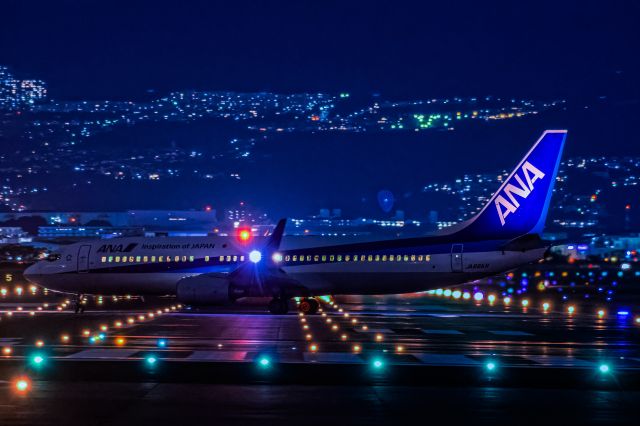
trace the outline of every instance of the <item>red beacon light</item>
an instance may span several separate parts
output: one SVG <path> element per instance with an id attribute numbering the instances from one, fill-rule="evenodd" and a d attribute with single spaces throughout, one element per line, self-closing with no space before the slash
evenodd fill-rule
<path id="1" fill-rule="evenodd" d="M 249 241 L 252 237 L 251 230 L 246 228 L 243 228 L 238 230 L 237 237 L 239 241 L 245 243 Z"/>

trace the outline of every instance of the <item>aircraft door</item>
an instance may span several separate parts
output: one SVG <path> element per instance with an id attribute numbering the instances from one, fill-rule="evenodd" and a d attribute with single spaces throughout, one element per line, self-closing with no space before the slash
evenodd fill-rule
<path id="1" fill-rule="evenodd" d="M 91 247 L 90 245 L 82 245 L 79 249 L 77 263 L 77 267 L 78 273 L 87 273 L 89 269 L 89 258 Z"/>
<path id="2" fill-rule="evenodd" d="M 451 266 L 452 272 L 463 272 L 463 244 L 453 244 L 451 251 Z"/>

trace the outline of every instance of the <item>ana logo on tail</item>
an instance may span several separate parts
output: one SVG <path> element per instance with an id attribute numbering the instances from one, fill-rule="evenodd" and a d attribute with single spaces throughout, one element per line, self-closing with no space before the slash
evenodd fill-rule
<path id="1" fill-rule="evenodd" d="M 533 183 L 537 180 L 545 177 L 545 174 L 535 167 L 527 160 L 522 166 L 520 171 L 525 181 L 516 172 L 513 177 L 517 182 L 517 186 L 511 181 L 505 186 L 501 194 L 496 197 L 494 203 L 502 226 L 504 226 L 506 217 L 511 213 L 515 213 L 521 205 L 516 198 L 516 196 L 525 200 L 534 189 Z"/>

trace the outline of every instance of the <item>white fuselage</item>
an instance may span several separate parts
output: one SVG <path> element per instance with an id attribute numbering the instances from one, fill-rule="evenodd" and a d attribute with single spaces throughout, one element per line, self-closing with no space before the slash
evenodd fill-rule
<path id="1" fill-rule="evenodd" d="M 477 242 L 469 244 L 441 242 L 431 245 L 389 246 L 384 241 L 359 244 L 321 245 L 313 247 L 289 248 L 285 242 L 273 264 L 289 278 L 299 283 L 304 294 L 318 295 L 329 294 L 394 294 L 420 291 L 458 284 L 506 271 L 541 258 L 546 248 L 537 248 L 525 251 L 502 251 L 493 243 Z M 49 289 L 70 293 L 103 294 L 171 295 L 176 293 L 177 283 L 184 278 L 202 274 L 230 274 L 244 264 L 251 263 L 249 252 L 260 246 L 258 239 L 245 246 L 232 237 L 135 237 L 77 243 L 65 247 L 53 256 L 53 260 L 43 260 L 28 268 L 25 275 L 29 280 Z M 257 295 L 271 296 L 270 290 L 261 288 Z"/>

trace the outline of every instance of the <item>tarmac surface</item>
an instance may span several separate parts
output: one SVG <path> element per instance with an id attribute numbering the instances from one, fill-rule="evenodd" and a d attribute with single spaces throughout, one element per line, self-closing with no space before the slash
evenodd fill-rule
<path id="1" fill-rule="evenodd" d="M 411 419 L 456 423 L 619 423 L 634 423 L 640 395 L 640 326 L 632 316 L 586 313 L 577 308 L 572 314 L 551 307 L 495 306 L 425 296 L 418 298 L 396 298 L 338 299 L 336 304 L 323 303 L 323 312 L 316 315 L 269 315 L 261 305 L 249 304 L 199 311 L 178 306 L 173 299 L 138 301 L 105 299 L 101 306 L 89 305 L 85 314 L 73 314 L 55 298 L 0 301 L 0 397 L 0 425 L 37 424 L 269 424 L 292 420 L 312 424 L 383 424 Z M 25 391 L 16 389 L 21 378 L 29 385 Z"/>

